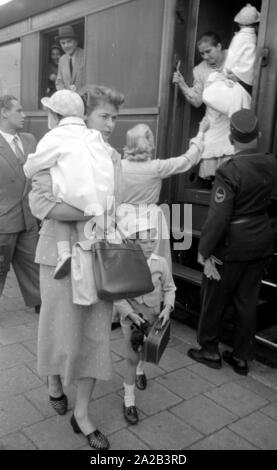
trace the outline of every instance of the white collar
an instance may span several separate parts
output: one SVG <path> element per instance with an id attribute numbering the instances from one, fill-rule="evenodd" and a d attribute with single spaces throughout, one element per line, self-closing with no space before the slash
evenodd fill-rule
<path id="1" fill-rule="evenodd" d="M 153 252 L 149 258 L 148 258 L 147 262 L 150 268 L 151 262 L 152 260 L 156 260 L 160 258 L 154 253 Z"/>
<path id="2" fill-rule="evenodd" d="M 58 125 L 59 126 L 68 125 L 72 124 L 75 125 L 79 125 L 87 127 L 83 119 L 79 117 L 73 116 L 68 116 L 70 117 L 65 117 L 61 119 Z"/>
<path id="3" fill-rule="evenodd" d="M 7 133 L 1 130 L 0 131 L 1 135 L 3 136 L 5 140 L 9 143 L 9 145 L 13 143 L 14 137 L 17 136 L 20 140 L 20 138 L 17 133 L 13 134 Z"/>

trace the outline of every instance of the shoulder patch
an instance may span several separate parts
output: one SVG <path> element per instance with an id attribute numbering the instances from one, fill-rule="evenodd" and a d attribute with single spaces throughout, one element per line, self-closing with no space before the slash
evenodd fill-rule
<path id="1" fill-rule="evenodd" d="M 216 191 L 214 198 L 215 202 L 218 203 L 223 203 L 225 201 L 226 197 L 226 192 L 224 188 L 219 186 Z"/>

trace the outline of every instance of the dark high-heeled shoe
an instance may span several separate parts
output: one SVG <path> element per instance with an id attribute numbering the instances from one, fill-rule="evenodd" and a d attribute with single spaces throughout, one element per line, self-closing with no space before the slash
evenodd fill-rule
<path id="1" fill-rule="evenodd" d="M 54 410 L 60 415 L 65 415 L 68 409 L 68 400 L 66 395 L 64 394 L 63 394 L 59 397 L 55 397 L 49 396 L 49 401 Z"/>
<path id="2" fill-rule="evenodd" d="M 110 445 L 109 441 L 108 440 L 99 430 L 96 430 L 85 436 L 87 439 L 90 446 L 91 447 L 100 450 L 105 450 L 109 449 Z M 70 422 L 73 429 L 74 433 L 80 434 L 80 433 L 84 434 L 81 430 L 78 424 L 74 415 L 73 413 Z"/>

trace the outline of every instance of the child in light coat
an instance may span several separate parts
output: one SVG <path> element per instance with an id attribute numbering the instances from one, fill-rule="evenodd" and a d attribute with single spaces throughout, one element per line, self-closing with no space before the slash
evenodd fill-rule
<path id="1" fill-rule="evenodd" d="M 126 420 L 129 424 L 136 424 L 139 418 L 135 404 L 135 384 L 141 390 L 146 388 L 147 382 L 146 376 L 144 370 L 144 363 L 141 359 L 139 352 L 134 351 L 131 344 L 131 336 L 132 332 L 131 325 L 133 322 L 139 325 L 144 321 L 138 314 L 142 314 L 144 319 L 152 325 L 158 317 L 163 325 L 169 320 L 171 311 L 173 310 L 175 301 L 175 292 L 176 288 L 166 260 L 162 257 L 158 256 L 153 253 L 156 242 L 156 228 L 146 219 L 134 220 L 133 228 L 129 225 L 130 235 L 136 234 L 136 238 L 135 242 L 140 246 L 147 260 L 151 272 L 154 291 L 143 296 L 127 300 L 122 300 L 115 302 L 116 308 L 120 315 L 121 324 L 125 340 L 126 356 L 126 370 L 124 376 L 124 396 L 123 413 Z"/>
<path id="2" fill-rule="evenodd" d="M 31 178 L 38 172 L 46 169 L 50 169 L 53 193 L 57 200 L 64 202 L 84 212 L 85 215 L 101 218 L 105 211 L 109 209 L 113 202 L 114 186 L 114 172 L 111 157 L 113 150 L 109 145 L 104 142 L 100 132 L 88 129 L 84 121 L 84 105 L 80 96 L 75 92 L 68 90 L 59 90 L 49 98 L 42 98 L 42 104 L 48 109 L 48 126 L 51 130 L 40 140 L 35 153 L 29 155 L 24 167 L 24 171 L 27 177 Z M 58 260 L 54 275 L 54 279 L 60 279 L 69 273 L 71 262 L 70 223 L 55 221 L 55 234 L 57 242 Z M 84 222 L 77 222 L 76 226 L 79 241 L 85 240 Z"/>
<path id="3" fill-rule="evenodd" d="M 215 72 L 210 74 L 206 83 L 203 95 L 203 100 L 206 105 L 211 107 L 217 111 L 230 117 L 234 113 L 243 108 L 250 109 L 251 105 L 251 90 L 254 78 L 254 67 L 256 56 L 257 37 L 256 32 L 257 25 L 260 20 L 260 14 L 253 5 L 248 4 L 235 16 L 234 21 L 239 25 L 240 31 L 236 33 L 231 42 L 224 67 L 223 73 Z"/>

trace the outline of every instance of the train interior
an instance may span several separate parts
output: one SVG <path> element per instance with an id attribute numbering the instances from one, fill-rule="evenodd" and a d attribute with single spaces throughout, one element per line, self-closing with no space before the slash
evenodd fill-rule
<path id="1" fill-rule="evenodd" d="M 173 270 L 178 290 L 175 317 L 196 327 L 199 318 L 200 304 L 201 267 L 197 262 L 198 244 L 202 226 L 207 215 L 212 183 L 198 178 L 198 167 L 185 174 L 174 178 L 171 187 L 171 200 L 180 204 L 192 204 L 192 242 L 189 250 L 179 251 L 172 250 L 173 260 Z M 192 68 L 201 61 L 200 54 L 193 52 L 197 50 L 196 43 L 198 37 L 205 32 L 212 31 L 218 33 L 222 40 L 223 48 L 227 49 L 232 37 L 236 30 L 236 26 L 233 19 L 236 14 L 245 4 L 245 0 L 238 0 L 231 2 L 217 2 L 216 0 L 195 2 L 187 0 L 181 0 L 177 3 L 174 51 L 174 66 L 181 60 L 180 70 L 188 84 L 192 86 Z M 258 307 L 256 343 L 256 354 L 261 360 L 277 367 L 277 328 L 276 309 L 277 259 L 277 253 L 268 262 L 264 276 Z M 190 138 L 197 134 L 198 125 L 204 114 L 205 110 L 204 105 L 197 109 L 189 106 L 179 91 L 177 101 L 174 106 L 174 97 L 172 91 L 171 102 L 171 116 L 176 130 L 171 130 L 170 137 L 174 142 L 169 143 L 169 148 L 173 149 L 174 154 L 178 155 L 187 150 Z M 233 306 L 229 305 L 225 312 L 221 336 L 223 340 L 229 343 L 233 326 Z M 271 210 L 272 223 L 276 225 L 276 205 L 273 204 Z M 262 1 L 258 0 L 250 2 L 260 11 L 262 7 Z"/>

